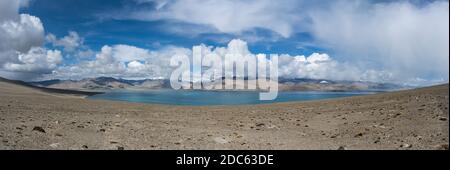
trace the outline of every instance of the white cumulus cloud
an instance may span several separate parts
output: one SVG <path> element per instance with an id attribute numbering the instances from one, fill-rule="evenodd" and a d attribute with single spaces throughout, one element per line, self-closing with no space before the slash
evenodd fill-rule
<path id="1" fill-rule="evenodd" d="M 77 32 L 71 31 L 70 30 L 68 35 L 61 38 L 62 39 L 57 39 L 57 37 L 53 34 L 49 34 L 46 36 L 46 40 L 56 47 L 63 47 L 65 51 L 71 52 L 73 51 L 82 45 L 83 45 L 83 39 L 79 36 Z"/>
<path id="2" fill-rule="evenodd" d="M 64 79 L 68 77 L 74 79 L 80 79 L 90 77 L 108 76 L 112 77 L 121 78 L 138 79 L 164 77 L 168 79 L 174 68 L 170 67 L 170 58 L 175 55 L 185 55 L 189 57 L 192 65 L 192 50 L 184 48 L 171 46 L 155 51 L 127 45 L 117 45 L 109 46 L 107 45 L 102 47 L 100 51 L 95 54 L 95 59 L 78 63 L 73 65 L 60 67 L 53 72 L 48 78 L 57 78 Z M 311 78 L 322 79 L 345 80 L 359 80 L 374 81 L 389 78 L 389 73 L 377 70 L 362 70 L 347 63 L 338 62 L 325 53 L 314 53 L 309 56 L 300 55 L 296 56 L 285 54 L 279 54 L 279 76 L 290 78 Z M 238 62 L 245 56 L 255 57 L 262 54 L 254 54 L 249 50 L 247 42 L 239 39 L 232 39 L 226 47 L 215 47 L 202 44 L 194 47 L 200 48 L 202 56 L 205 57 L 209 54 L 215 54 L 219 56 L 224 63 L 233 61 L 225 60 L 225 56 L 232 54 Z"/>
<path id="3" fill-rule="evenodd" d="M 62 59 L 60 50 L 48 50 L 42 47 L 44 42 L 44 28 L 42 23 L 39 18 L 26 14 L 19 14 L 19 8 L 28 4 L 28 1 L 8 0 L 2 0 L 0 3 L 0 76 L 4 76 L 8 78 L 17 79 L 32 79 L 44 74 L 49 74 L 60 64 Z"/>
<path id="4" fill-rule="evenodd" d="M 134 46 L 120 44 L 111 46 L 107 45 L 103 46 L 99 52 L 96 52 L 94 59 L 82 61 L 73 65 L 63 66 L 55 70 L 53 74 L 47 75 L 47 79 L 57 78 L 62 79 L 81 79 L 83 78 L 104 76 L 120 78 L 135 79 L 166 77 L 170 74 L 172 69 L 169 66 L 169 62 L 171 57 L 176 54 L 181 54 L 188 55 L 192 52 L 188 49 L 170 46 L 156 51 L 152 51 Z"/>
<path id="5" fill-rule="evenodd" d="M 320 43 L 327 46 L 337 54 L 340 60 L 351 61 L 353 65 L 362 68 L 379 68 L 391 73 L 390 81 L 403 82 L 407 82 L 412 79 L 422 78 L 427 79 L 444 79 L 448 80 L 449 70 L 449 6 L 448 1 L 437 1 L 418 6 L 406 1 L 374 4 L 370 4 L 365 1 L 339 1 L 328 8 L 311 12 L 311 16 L 312 24 L 310 29 Z"/>

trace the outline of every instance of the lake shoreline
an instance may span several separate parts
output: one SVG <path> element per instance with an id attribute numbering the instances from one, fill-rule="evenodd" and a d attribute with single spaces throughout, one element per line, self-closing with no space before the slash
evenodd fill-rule
<path id="1" fill-rule="evenodd" d="M 259 100 L 259 92 L 239 91 L 214 91 L 192 90 L 188 91 L 182 90 L 162 89 L 164 90 L 141 90 L 137 91 L 133 90 L 115 90 L 103 93 L 104 94 L 95 95 L 87 97 L 87 99 L 100 100 L 119 101 L 135 103 L 160 104 L 175 105 L 198 106 L 230 105 L 268 104 L 284 102 L 318 100 L 330 98 L 338 98 L 363 95 L 375 94 L 375 92 L 327 92 L 319 91 L 297 92 L 291 91 L 287 92 L 279 92 L 277 98 L 274 100 Z"/>

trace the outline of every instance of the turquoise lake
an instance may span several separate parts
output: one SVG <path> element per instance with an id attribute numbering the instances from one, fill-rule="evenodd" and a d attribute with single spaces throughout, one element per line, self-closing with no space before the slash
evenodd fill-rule
<path id="1" fill-rule="evenodd" d="M 289 91 L 279 92 L 277 99 L 270 101 L 263 101 L 259 100 L 259 92 L 226 91 L 212 91 L 178 90 L 180 91 L 172 90 L 148 90 L 144 91 L 138 90 L 115 90 L 101 94 L 87 97 L 91 99 L 96 99 L 131 102 L 159 104 L 180 105 L 191 105 L 195 106 L 210 105 L 234 105 L 257 104 L 271 103 L 280 102 L 301 101 L 315 100 L 336 98 L 372 94 L 375 92 L 297 92 Z"/>

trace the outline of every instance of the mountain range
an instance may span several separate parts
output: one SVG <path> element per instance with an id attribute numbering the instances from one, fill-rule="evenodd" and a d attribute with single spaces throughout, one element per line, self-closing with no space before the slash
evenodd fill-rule
<path id="1" fill-rule="evenodd" d="M 58 80 L 60 79 L 32 82 L 28 83 L 34 86 L 57 89 L 93 91 L 103 91 L 117 89 L 164 89 L 171 88 L 169 79 L 154 79 L 132 80 L 120 79 L 109 77 L 99 77 L 97 78 L 89 78 L 78 80 Z M 321 79 L 295 78 L 296 79 L 280 78 L 278 82 L 279 90 L 286 91 L 388 91 L 409 88 L 407 87 L 390 83 L 380 83 L 360 81 L 340 81 Z"/>

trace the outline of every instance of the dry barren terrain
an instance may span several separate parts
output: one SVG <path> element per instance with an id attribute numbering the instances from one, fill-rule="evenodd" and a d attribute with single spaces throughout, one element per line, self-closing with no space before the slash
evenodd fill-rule
<path id="1" fill-rule="evenodd" d="M 420 89 L 320 101 L 283 103 L 262 105 L 194 107 L 142 104 L 84 99 L 76 96 L 52 94 L 5 82 L 0 82 L 0 149 L 333 149 L 448 149 L 449 137 L 448 104 L 449 84 Z"/>

